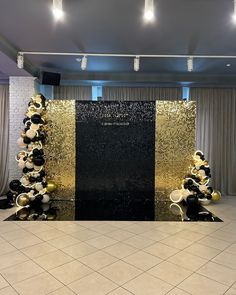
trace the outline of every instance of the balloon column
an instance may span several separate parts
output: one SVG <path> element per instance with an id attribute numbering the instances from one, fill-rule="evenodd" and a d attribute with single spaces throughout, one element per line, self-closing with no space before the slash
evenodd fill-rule
<path id="1" fill-rule="evenodd" d="M 190 168 L 190 172 L 182 182 L 182 188 L 178 190 L 174 190 L 170 195 L 171 202 L 177 203 L 185 200 L 188 205 L 194 205 L 199 204 L 206 205 L 212 201 L 210 200 L 217 201 L 221 198 L 221 192 L 214 190 L 210 185 L 209 187 L 209 182 L 211 177 L 210 170 L 208 163 L 205 159 L 204 154 L 199 150 L 194 153 L 193 158 L 193 164 Z"/>
<path id="2" fill-rule="evenodd" d="M 18 167 L 22 170 L 23 174 L 20 180 L 12 180 L 9 185 L 10 190 L 7 194 L 9 198 L 15 201 L 16 205 L 20 207 L 34 207 L 41 206 L 42 208 L 48 206 L 42 204 L 47 204 L 50 200 L 49 193 L 53 192 L 56 188 L 56 184 L 52 181 L 46 179 L 46 173 L 44 168 L 45 160 L 43 148 L 46 138 L 46 111 L 47 103 L 45 98 L 42 94 L 37 94 L 31 98 L 31 100 L 28 105 L 26 116 L 23 121 L 25 127 L 21 135 L 17 141 L 18 146 L 23 149 L 16 156 L 16 160 L 18 163 Z"/>

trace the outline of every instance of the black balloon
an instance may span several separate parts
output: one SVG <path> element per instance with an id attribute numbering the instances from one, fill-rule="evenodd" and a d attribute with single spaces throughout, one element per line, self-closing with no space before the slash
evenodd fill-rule
<path id="1" fill-rule="evenodd" d="M 29 171 L 27 167 L 26 167 L 25 168 L 24 167 L 22 171 L 24 172 L 22 173 L 28 173 Z"/>
<path id="2" fill-rule="evenodd" d="M 187 185 L 192 185 L 193 184 L 193 180 L 191 179 L 189 179 L 187 183 L 189 184 Z"/>
<path id="3" fill-rule="evenodd" d="M 42 155 L 41 154 L 41 153 L 39 149 L 34 149 L 33 151 L 33 155 L 36 156 Z"/>
<path id="4" fill-rule="evenodd" d="M 189 187 L 189 186 L 186 182 L 184 185 L 185 190 L 186 189 L 190 188 Z"/>
<path id="5" fill-rule="evenodd" d="M 25 192 L 28 193 L 31 191 L 31 188 L 25 187 Z"/>
<path id="6" fill-rule="evenodd" d="M 39 140 L 44 141 L 45 139 L 45 134 L 44 133 L 40 133 L 38 136 Z"/>
<path id="7" fill-rule="evenodd" d="M 25 119 L 24 117 L 23 123 L 25 124 L 29 119 L 27 116 Z"/>
<path id="8" fill-rule="evenodd" d="M 21 193 L 26 192 L 26 188 L 22 185 L 20 185 L 18 189 L 18 192 Z"/>
<path id="9" fill-rule="evenodd" d="M 26 144 L 30 144 L 31 143 L 31 139 L 27 137 L 24 137 L 23 142 Z"/>
<path id="10" fill-rule="evenodd" d="M 38 114 L 34 114 L 33 116 L 32 114 L 31 121 L 32 123 L 37 124 L 41 123 L 41 116 Z"/>
<path id="11" fill-rule="evenodd" d="M 40 173 L 41 178 L 42 177 L 46 176 L 46 174 L 44 170 L 41 170 Z"/>
<path id="12" fill-rule="evenodd" d="M 14 194 L 10 191 L 8 191 L 7 194 L 6 194 L 9 201 L 13 201 Z"/>
<path id="13" fill-rule="evenodd" d="M 198 193 L 197 196 L 199 199 L 204 199 L 205 197 L 206 196 L 202 193 Z"/>
<path id="14" fill-rule="evenodd" d="M 211 194 L 207 194 L 207 199 L 210 200 L 212 199 L 212 195 Z"/>
<path id="15" fill-rule="evenodd" d="M 210 193 L 212 193 L 213 192 L 213 188 L 211 187 L 209 187 L 207 188 Z"/>
<path id="16" fill-rule="evenodd" d="M 36 178 L 37 183 L 38 182 L 42 182 L 43 180 L 43 178 L 39 176 L 39 177 Z"/>
<path id="17" fill-rule="evenodd" d="M 186 203 L 187 201 L 188 206 L 194 206 L 194 207 L 198 205 L 198 200 L 197 196 L 193 195 L 188 196 L 186 199 Z"/>
<path id="18" fill-rule="evenodd" d="M 43 196 L 39 194 L 39 195 L 36 196 L 36 200 L 38 201 L 42 201 L 43 200 Z"/>
<path id="19" fill-rule="evenodd" d="M 39 138 L 35 137 L 30 140 L 33 142 L 35 142 L 39 140 L 37 139 Z"/>
<path id="20" fill-rule="evenodd" d="M 31 183 L 32 183 L 36 181 L 36 178 L 31 176 L 30 175 L 29 180 Z"/>
<path id="21" fill-rule="evenodd" d="M 22 183 L 18 180 L 12 180 L 9 185 L 9 186 L 12 191 L 18 191 L 21 184 Z"/>
<path id="22" fill-rule="evenodd" d="M 44 158 L 42 157 L 37 157 L 33 158 L 33 163 L 37 166 L 42 166 L 45 162 Z"/>

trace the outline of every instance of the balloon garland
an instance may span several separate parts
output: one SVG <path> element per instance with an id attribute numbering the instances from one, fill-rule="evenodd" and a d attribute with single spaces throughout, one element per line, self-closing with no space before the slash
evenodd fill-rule
<path id="1" fill-rule="evenodd" d="M 49 208 L 48 204 L 50 200 L 49 193 L 53 192 L 56 188 L 56 184 L 52 181 L 46 179 L 46 173 L 44 168 L 45 158 L 43 148 L 46 138 L 46 111 L 47 103 L 45 97 L 41 94 L 37 94 L 31 98 L 31 100 L 28 105 L 26 116 L 23 121 L 25 127 L 20 137 L 18 138 L 17 143 L 20 148 L 25 148 L 16 154 L 16 161 L 18 162 L 18 166 L 22 171 L 23 174 L 20 180 L 12 180 L 9 185 L 10 191 L 8 191 L 7 195 L 9 199 L 14 201 L 18 207 L 42 207 Z"/>
<path id="2" fill-rule="evenodd" d="M 190 168 L 190 173 L 185 178 L 182 183 L 182 188 L 178 190 L 171 191 L 170 197 L 171 201 L 175 203 L 181 202 L 182 200 L 186 201 L 188 205 L 195 205 L 199 203 L 203 205 L 210 204 L 211 200 L 216 201 L 220 200 L 221 194 L 219 191 L 215 190 L 210 186 L 209 187 L 209 182 L 211 177 L 210 170 L 208 163 L 205 159 L 203 152 L 199 151 L 194 152 L 193 159 L 193 164 Z"/>

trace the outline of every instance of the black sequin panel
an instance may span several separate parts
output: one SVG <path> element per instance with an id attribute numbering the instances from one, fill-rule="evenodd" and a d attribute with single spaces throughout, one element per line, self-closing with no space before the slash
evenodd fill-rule
<path id="1" fill-rule="evenodd" d="M 154 190 L 155 186 L 154 182 L 155 168 L 155 102 L 82 102 L 76 101 L 76 196 L 77 200 L 76 219 L 90 219 L 99 220 L 104 219 L 127 220 L 154 220 Z"/>

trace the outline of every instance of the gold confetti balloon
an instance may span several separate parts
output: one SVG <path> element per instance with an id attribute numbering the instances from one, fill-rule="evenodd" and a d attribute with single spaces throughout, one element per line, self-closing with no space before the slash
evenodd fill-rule
<path id="1" fill-rule="evenodd" d="M 214 190 L 212 194 L 212 200 L 215 201 L 219 201 L 221 198 L 221 193 L 219 192 L 220 191 Z"/>
<path id="2" fill-rule="evenodd" d="M 21 207 L 25 207 L 25 206 L 29 205 L 30 201 L 30 199 L 28 195 L 29 194 L 23 193 L 19 195 L 18 195 L 16 199 L 16 205 Z"/>
<path id="3" fill-rule="evenodd" d="M 57 184 L 56 186 L 55 182 L 51 181 L 48 181 L 47 184 L 47 192 L 52 192 L 56 190 L 57 188 Z"/>

